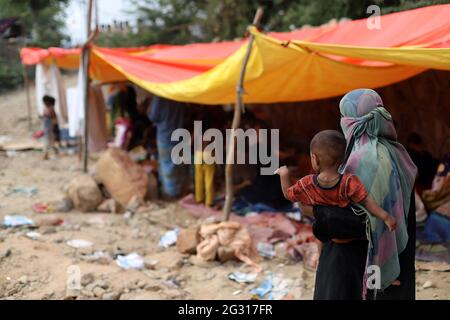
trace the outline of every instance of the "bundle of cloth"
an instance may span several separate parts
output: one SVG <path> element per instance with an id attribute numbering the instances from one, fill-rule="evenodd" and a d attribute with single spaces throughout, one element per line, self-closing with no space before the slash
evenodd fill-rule
<path id="1" fill-rule="evenodd" d="M 437 172 L 432 184 L 432 188 L 423 192 L 422 198 L 425 209 L 430 213 L 426 221 L 424 229 L 421 237 L 424 242 L 431 244 L 450 244 L 450 160 L 448 157 L 438 165 Z"/>
<path id="2" fill-rule="evenodd" d="M 239 223 L 234 221 L 226 221 L 222 222 L 216 222 L 206 223 L 201 226 L 199 232 L 201 241 L 197 246 L 197 255 L 201 260 L 210 261 L 217 259 L 221 261 L 225 261 L 233 259 L 237 259 L 249 265 L 257 272 L 261 271 L 261 267 L 256 263 L 258 255 L 251 238 L 246 228 Z"/>
<path id="3" fill-rule="evenodd" d="M 447 157 L 438 167 L 437 172 L 432 184 L 432 188 L 423 192 L 422 199 L 425 205 L 426 209 L 430 212 L 435 211 L 447 216 L 450 217 L 450 158 Z"/>

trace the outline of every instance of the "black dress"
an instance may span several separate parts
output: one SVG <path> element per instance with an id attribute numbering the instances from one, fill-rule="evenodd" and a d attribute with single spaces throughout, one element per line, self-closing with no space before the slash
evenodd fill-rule
<path id="1" fill-rule="evenodd" d="M 314 206 L 314 215 L 316 219 L 313 228 L 314 235 L 323 242 L 323 246 L 316 274 L 314 300 L 361 300 L 363 292 L 363 283 L 367 254 L 368 244 L 367 240 L 355 240 L 348 243 L 338 244 L 331 241 L 332 238 L 347 239 L 365 237 L 365 226 L 363 217 L 355 215 L 351 209 L 327 206 Z M 415 206 L 413 193 L 408 218 L 408 232 L 409 238 L 406 249 L 399 256 L 401 272 L 399 279 L 402 284 L 398 287 L 390 286 L 383 292 L 377 292 L 376 299 L 384 299 L 388 300 L 401 299 L 406 300 L 415 299 L 415 269 L 414 265 L 415 253 Z M 369 290 L 367 298 L 374 299 L 374 292 Z"/>

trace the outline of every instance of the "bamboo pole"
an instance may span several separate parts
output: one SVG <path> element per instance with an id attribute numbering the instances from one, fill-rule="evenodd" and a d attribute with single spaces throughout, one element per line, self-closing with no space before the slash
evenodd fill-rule
<path id="1" fill-rule="evenodd" d="M 84 88 L 83 92 L 84 108 L 84 118 L 83 151 L 83 171 L 86 173 L 88 170 L 88 155 L 89 117 L 89 89 L 90 85 L 89 80 L 90 53 L 90 45 L 89 45 L 91 33 L 92 10 L 93 4 L 93 0 L 89 0 L 88 5 L 86 26 L 87 30 L 87 40 L 85 44 L 82 49 L 83 72 Z"/>
<path id="2" fill-rule="evenodd" d="M 32 123 L 31 106 L 30 89 L 29 80 L 27 72 L 26 67 L 23 63 L 22 66 L 24 84 L 26 92 L 27 109 L 28 123 L 28 128 L 30 132 L 32 129 Z"/>
<path id="3" fill-rule="evenodd" d="M 233 191 L 233 166 L 235 155 L 236 138 L 235 134 L 237 128 L 239 128 L 241 118 L 241 114 L 244 110 L 243 96 L 244 90 L 243 86 L 247 64 L 251 54 L 254 40 L 254 36 L 250 34 L 247 50 L 242 65 L 236 89 L 236 101 L 234 107 L 234 113 L 231 131 L 231 136 L 228 147 L 227 160 L 226 158 L 225 177 L 226 190 L 225 201 L 223 211 L 225 221 L 229 220 L 230 216 L 234 192 Z M 261 20 L 263 14 L 263 10 L 260 6 L 256 13 L 252 24 L 257 27 Z"/>
<path id="4" fill-rule="evenodd" d="M 30 88 L 26 65 L 22 63 L 22 73 L 24 84 L 24 88 L 26 92 L 27 111 L 28 123 L 28 128 L 30 132 L 32 129 L 32 122 L 31 107 Z M 25 38 L 22 38 L 22 48 L 26 48 L 26 42 Z M 18 55 L 19 53 L 19 59 L 21 56 L 21 51 L 20 46 L 19 44 Z"/>

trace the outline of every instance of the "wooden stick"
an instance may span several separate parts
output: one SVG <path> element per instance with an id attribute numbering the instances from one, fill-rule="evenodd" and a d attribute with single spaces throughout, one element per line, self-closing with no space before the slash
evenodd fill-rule
<path id="1" fill-rule="evenodd" d="M 247 64 L 251 54 L 254 40 L 254 36 L 250 35 L 247 49 L 242 66 L 236 89 L 236 102 L 234 106 L 234 113 L 231 131 L 231 138 L 229 142 L 226 162 L 225 173 L 226 192 L 223 212 L 225 221 L 229 220 L 230 216 L 233 199 L 233 166 L 235 154 L 236 139 L 235 135 L 237 127 L 239 128 L 241 118 L 241 114 L 244 110 L 243 96 L 244 90 L 243 86 Z M 263 14 L 263 10 L 260 6 L 257 11 L 254 18 L 253 23 L 254 26 L 258 26 L 261 20 Z"/>
<path id="2" fill-rule="evenodd" d="M 26 92 L 27 109 L 28 121 L 28 128 L 30 132 L 32 129 L 32 122 L 31 107 L 30 88 L 29 81 L 27 73 L 26 67 L 23 63 L 22 66 L 24 84 Z"/>
<path id="3" fill-rule="evenodd" d="M 87 174 L 88 168 L 88 157 L 89 123 L 89 90 L 90 86 L 89 81 L 90 52 L 89 42 L 92 41 L 91 34 L 91 26 L 92 14 L 93 0 L 89 0 L 86 25 L 87 29 L 87 40 L 85 44 L 82 48 L 82 58 L 84 74 L 83 73 L 84 85 L 84 93 L 83 91 L 84 99 L 84 121 L 83 160 L 83 171 Z"/>

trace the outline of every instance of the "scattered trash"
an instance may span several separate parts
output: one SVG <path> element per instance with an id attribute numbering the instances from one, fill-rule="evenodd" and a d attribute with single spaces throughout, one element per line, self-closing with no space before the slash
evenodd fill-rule
<path id="1" fill-rule="evenodd" d="M 32 205 L 32 208 L 35 213 L 49 213 L 53 212 L 53 209 L 46 203 L 41 203 L 41 202 Z"/>
<path id="2" fill-rule="evenodd" d="M 256 280 L 257 276 L 257 273 L 249 273 L 237 272 L 233 272 L 228 275 L 228 278 L 239 283 L 252 283 Z"/>
<path id="3" fill-rule="evenodd" d="M 260 285 L 260 286 L 251 290 L 250 292 L 260 298 L 264 298 L 272 289 L 272 277 L 270 276 L 263 280 L 263 281 Z"/>
<path id="4" fill-rule="evenodd" d="M 293 220 L 300 221 L 302 220 L 302 214 L 299 212 L 289 212 L 285 215 L 289 218 Z"/>
<path id="5" fill-rule="evenodd" d="M 12 215 L 7 215 L 4 217 L 4 221 L 3 223 L 5 227 L 15 227 L 27 225 L 34 225 L 34 222 L 24 216 L 18 215 L 10 216 Z"/>
<path id="6" fill-rule="evenodd" d="M 30 197 L 38 193 L 38 189 L 35 187 L 13 187 L 15 188 L 11 188 L 6 194 L 6 196 L 8 196 L 12 194 L 17 193 L 25 194 L 29 197 Z"/>
<path id="7" fill-rule="evenodd" d="M 242 290 L 237 290 L 232 293 L 234 296 L 239 295 L 242 293 Z"/>
<path id="8" fill-rule="evenodd" d="M 38 139 L 44 136 L 44 134 L 43 130 L 39 130 L 35 132 L 34 132 L 32 136 L 33 139 Z"/>
<path id="9" fill-rule="evenodd" d="M 269 300 L 280 300 L 286 297 L 289 293 L 289 288 L 293 282 L 291 279 L 286 279 L 280 274 L 274 274 L 272 278 L 272 288 L 271 292 L 269 296 Z"/>
<path id="10" fill-rule="evenodd" d="M 27 231 L 26 236 L 29 238 L 33 240 L 36 240 L 40 238 L 41 236 L 42 235 L 38 232 L 30 231 L 32 232 L 28 232 Z"/>
<path id="11" fill-rule="evenodd" d="M 68 246 L 78 249 L 87 248 L 91 247 L 93 244 L 93 243 L 87 240 L 79 239 L 74 239 L 66 242 Z"/>
<path id="12" fill-rule="evenodd" d="M 117 265 L 124 269 L 128 270 L 129 269 L 143 269 L 144 267 L 144 262 L 142 258 L 139 254 L 135 253 L 131 253 L 125 256 L 121 255 L 119 255 L 116 260 Z"/>
<path id="13" fill-rule="evenodd" d="M 171 287 L 180 288 L 181 286 L 181 285 L 176 278 L 172 277 L 167 280 L 163 282 L 169 287 Z"/>
<path id="14" fill-rule="evenodd" d="M 167 248 L 175 244 L 177 240 L 178 235 L 180 231 L 178 228 L 175 228 L 175 229 L 168 231 L 162 236 L 161 237 L 159 242 L 159 246 L 166 248 Z"/>
<path id="15" fill-rule="evenodd" d="M 284 279 L 282 275 L 278 274 L 271 274 L 262 281 L 259 287 L 252 289 L 250 292 L 255 295 L 259 298 L 264 299 L 262 298 L 266 298 L 269 300 L 280 300 L 287 296 L 289 292 L 288 290 L 292 280 L 288 279 Z"/>
<path id="16" fill-rule="evenodd" d="M 123 216 L 125 220 L 131 219 L 133 215 L 133 213 L 129 211 L 127 211 L 123 214 L 125 215 Z"/>
<path id="17" fill-rule="evenodd" d="M 256 247 L 260 255 L 267 258 L 271 259 L 275 257 L 276 255 L 276 253 L 274 249 L 274 245 L 267 243 L 266 243 L 261 242 L 257 243 Z"/>
<path id="18" fill-rule="evenodd" d="M 428 280 L 423 284 L 422 288 L 424 289 L 431 288 L 435 287 L 435 285 L 432 281 Z"/>

